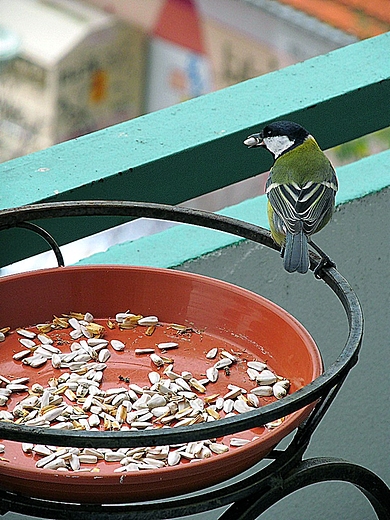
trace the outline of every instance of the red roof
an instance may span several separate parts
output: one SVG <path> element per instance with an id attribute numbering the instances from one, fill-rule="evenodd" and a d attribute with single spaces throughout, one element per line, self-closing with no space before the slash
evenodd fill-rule
<path id="1" fill-rule="evenodd" d="M 338 29 L 355 36 L 360 39 L 368 38 L 390 31 L 390 0 L 278 0 L 281 2 L 306 13 Z"/>
<path id="2" fill-rule="evenodd" d="M 192 0 L 166 0 L 162 7 L 155 27 L 153 33 L 155 35 L 172 42 L 180 46 L 188 48 L 196 52 L 200 53 L 204 52 L 199 15 Z"/>

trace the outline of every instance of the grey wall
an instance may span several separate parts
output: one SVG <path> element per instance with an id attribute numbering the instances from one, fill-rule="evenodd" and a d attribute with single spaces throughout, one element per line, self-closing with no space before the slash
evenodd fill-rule
<path id="1" fill-rule="evenodd" d="M 335 261 L 341 274 L 346 277 L 361 301 L 365 318 L 365 335 L 359 363 L 349 375 L 339 394 L 314 435 L 306 456 L 337 456 L 367 467 L 376 473 L 390 485 L 390 421 L 389 400 L 390 338 L 390 258 L 388 220 L 390 196 L 390 188 L 340 207 L 335 214 L 333 220 L 317 237 L 317 242 Z M 315 280 L 312 274 L 302 275 L 284 273 L 278 253 L 256 244 L 244 242 L 184 264 L 180 269 L 220 278 L 256 292 L 277 303 L 296 317 L 310 332 L 318 344 L 326 364 L 335 360 L 346 340 L 347 326 L 344 312 L 333 294 L 322 281 Z M 363 495 L 351 485 L 342 483 L 326 483 L 312 486 L 285 499 L 262 515 L 264 520 L 325 520 L 338 518 L 345 520 L 368 520 L 376 517 Z"/>

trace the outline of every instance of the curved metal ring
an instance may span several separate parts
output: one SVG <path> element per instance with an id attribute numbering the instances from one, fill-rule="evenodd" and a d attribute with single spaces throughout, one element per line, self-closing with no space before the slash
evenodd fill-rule
<path id="1" fill-rule="evenodd" d="M 97 446 L 115 448 L 172 444 L 222 436 L 257 427 L 294 412 L 326 395 L 337 383 L 341 381 L 357 361 L 363 335 L 363 320 L 362 311 L 356 295 L 348 283 L 335 268 L 324 269 L 323 279 L 340 300 L 347 315 L 349 326 L 348 338 L 341 353 L 334 363 L 328 367 L 324 373 L 308 385 L 278 401 L 253 411 L 211 423 L 194 424 L 190 429 L 183 428 L 150 430 L 134 432 L 118 431 L 114 436 L 109 432 L 77 431 L 56 431 L 40 427 L 31 427 L 6 423 L 0 424 L 0 436 L 5 439 L 26 442 L 36 442 L 63 446 L 72 445 L 76 447 Z M 85 201 L 38 204 L 0 211 L 0 230 L 16 226 L 25 221 L 57 217 L 115 215 L 153 218 L 173 221 L 206 227 L 230 233 L 265 245 L 273 249 L 277 249 L 268 232 L 258 226 L 213 213 L 176 206 L 120 201 Z M 311 269 L 315 269 L 319 259 L 311 253 Z"/>
<path id="2" fill-rule="evenodd" d="M 43 238 L 49 245 L 53 251 L 56 257 L 57 263 L 59 267 L 63 267 L 65 265 L 63 256 L 59 246 L 52 236 L 44 229 L 36 224 L 29 222 L 20 222 L 15 226 L 21 228 L 30 230 L 34 232 Z"/>

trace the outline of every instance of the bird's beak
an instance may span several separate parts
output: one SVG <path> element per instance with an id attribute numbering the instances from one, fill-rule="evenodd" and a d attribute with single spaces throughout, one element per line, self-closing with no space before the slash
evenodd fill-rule
<path id="1" fill-rule="evenodd" d="M 260 132 L 256 134 L 253 134 L 248 137 L 243 143 L 244 144 L 250 148 L 264 146 L 263 138 Z"/>

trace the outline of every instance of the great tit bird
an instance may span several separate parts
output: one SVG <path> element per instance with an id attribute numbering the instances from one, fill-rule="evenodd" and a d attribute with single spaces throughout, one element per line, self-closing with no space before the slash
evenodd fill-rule
<path id="1" fill-rule="evenodd" d="M 334 211 L 335 197 L 338 187 L 335 170 L 310 133 L 297 123 L 286 121 L 277 121 L 268 125 L 259 133 L 251 135 L 243 142 L 249 147 L 264 147 L 273 154 L 274 160 L 266 185 L 266 192 L 268 199 L 268 216 L 272 238 L 281 248 L 284 266 L 287 272 L 307 273 L 309 266 L 308 243 L 319 253 L 322 259 L 315 271 L 316 277 L 323 265 L 334 265 L 327 255 L 311 240 L 310 236 L 321 230 L 330 220 Z"/>

